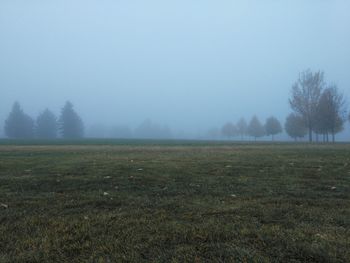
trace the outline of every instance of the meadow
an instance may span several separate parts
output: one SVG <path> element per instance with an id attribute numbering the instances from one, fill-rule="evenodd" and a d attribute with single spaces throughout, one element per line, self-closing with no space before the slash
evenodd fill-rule
<path id="1" fill-rule="evenodd" d="M 78 142 L 70 141 L 12 141 L 2 140 L 0 144 L 0 262 L 350 262 L 350 144 L 320 145 L 315 144 L 199 142 L 191 141 L 138 141 L 88 140 Z"/>

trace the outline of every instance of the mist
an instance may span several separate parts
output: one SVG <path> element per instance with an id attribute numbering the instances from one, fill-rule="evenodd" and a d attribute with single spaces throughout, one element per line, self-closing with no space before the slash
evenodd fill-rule
<path id="1" fill-rule="evenodd" d="M 335 84 L 349 99 L 350 91 L 350 15 L 350 2 L 345 0 L 281 1 L 277 0 L 201 1 L 154 1 L 85 1 L 12 1 L 0 2 L 0 129 L 3 134 L 3 124 L 14 102 L 19 101 L 26 113 L 35 118 L 41 111 L 48 107 L 58 115 L 65 102 L 69 100 L 83 119 L 88 135 L 95 137 L 99 134 L 108 137 L 114 133 L 135 134 L 144 125 L 164 132 L 156 137 L 191 137 L 201 137 L 210 130 L 219 129 L 228 121 L 236 122 L 243 116 L 247 121 L 256 114 L 262 122 L 272 114 L 283 123 L 291 111 L 288 100 L 292 86 L 302 71 L 307 69 L 324 71 L 327 82 Z M 338 138 L 345 140 L 350 138 L 348 127 Z"/>

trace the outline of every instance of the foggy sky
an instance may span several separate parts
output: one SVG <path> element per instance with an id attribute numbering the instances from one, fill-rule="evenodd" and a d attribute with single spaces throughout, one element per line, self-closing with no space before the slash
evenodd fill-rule
<path id="1" fill-rule="evenodd" d="M 327 82 L 335 83 L 350 98 L 350 0 L 222 0 L 218 1 L 200 0 L 147 0 L 101 0 L 56 0 L 50 1 L 2 0 L 0 7 L 0 130 L 14 101 L 18 100 L 26 112 L 35 117 L 43 108 L 50 107 L 57 115 L 66 100 L 71 100 L 87 125 L 98 123 L 114 125 L 123 124 L 135 127 L 147 118 L 173 129 L 195 132 L 212 127 L 219 127 L 227 121 L 237 121 L 242 115 L 248 119 L 255 113 L 262 120 L 273 114 L 283 122 L 290 111 L 288 100 L 291 87 L 300 72 L 306 69 L 325 71 Z"/>

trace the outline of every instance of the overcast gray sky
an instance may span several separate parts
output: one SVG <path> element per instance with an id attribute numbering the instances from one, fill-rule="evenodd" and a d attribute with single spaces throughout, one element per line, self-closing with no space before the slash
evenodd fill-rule
<path id="1" fill-rule="evenodd" d="M 49 107 L 57 113 L 66 100 L 71 100 L 86 123 L 125 124 L 135 127 L 147 118 L 175 129 L 194 131 L 221 125 L 228 120 L 236 121 L 242 115 L 248 119 L 254 114 L 263 119 L 273 114 L 283 121 L 289 112 L 288 99 L 291 87 L 300 72 L 307 68 L 325 71 L 326 81 L 334 83 L 350 97 L 350 0 L 222 0 L 218 1 L 198 0 L 124 0 L 67 0 L 37 1 L 1 0 L 0 8 L 0 128 L 14 101 L 18 100 L 26 111 L 34 117 L 45 107 Z"/>

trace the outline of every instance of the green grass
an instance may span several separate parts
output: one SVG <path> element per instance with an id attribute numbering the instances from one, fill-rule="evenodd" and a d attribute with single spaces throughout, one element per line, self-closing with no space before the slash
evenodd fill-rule
<path id="1" fill-rule="evenodd" d="M 350 262 L 350 145 L 236 144 L 197 142 L 154 141 L 130 142 L 105 141 L 83 142 L 73 146 L 68 143 L 47 142 L 39 145 L 29 141 L 11 145 L 6 141 L 0 141 L 0 202 L 9 208 L 0 207 L 0 262 Z"/>

